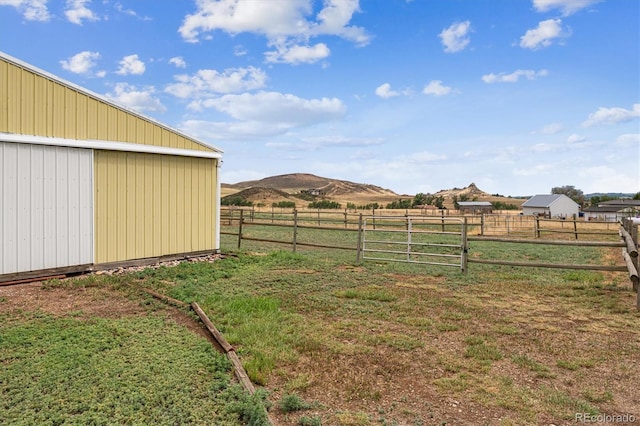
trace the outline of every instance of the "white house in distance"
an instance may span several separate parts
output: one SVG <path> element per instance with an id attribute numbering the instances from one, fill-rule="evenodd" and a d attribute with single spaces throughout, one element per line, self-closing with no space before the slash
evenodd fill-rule
<path id="1" fill-rule="evenodd" d="M 611 200 L 600 203 L 598 205 L 585 208 L 583 212 L 585 220 L 598 220 L 616 222 L 625 217 L 640 217 L 640 200 L 620 199 L 616 200 Z"/>
<path id="2" fill-rule="evenodd" d="M 567 196 L 563 194 L 552 194 L 550 195 L 536 195 L 531 198 L 522 204 L 523 215 L 532 215 L 550 218 L 563 218 L 578 216 L 580 207 L 577 203 Z"/>

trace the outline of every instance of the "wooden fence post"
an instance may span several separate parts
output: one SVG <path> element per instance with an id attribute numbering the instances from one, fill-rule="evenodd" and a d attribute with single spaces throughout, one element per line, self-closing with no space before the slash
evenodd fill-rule
<path id="1" fill-rule="evenodd" d="M 463 273 L 467 273 L 468 257 L 468 251 L 467 228 L 468 224 L 467 222 L 467 218 L 465 215 L 462 230 L 462 240 L 461 267 Z"/>
<path id="2" fill-rule="evenodd" d="M 362 246 L 363 224 L 363 215 L 361 212 L 359 215 L 358 225 L 357 242 L 357 260 L 356 258 L 357 263 L 360 263 L 362 259 Z"/>
<path id="3" fill-rule="evenodd" d="M 241 246 L 242 235 L 243 233 L 243 211 L 241 208 L 240 210 L 239 226 L 238 231 L 238 242 L 237 246 L 239 250 Z"/>
<path id="4" fill-rule="evenodd" d="M 296 251 L 297 237 L 297 224 L 298 226 L 297 213 L 298 213 L 296 209 L 294 209 L 293 212 L 294 217 L 293 230 L 293 241 L 292 250 L 295 254 Z"/>
<path id="5" fill-rule="evenodd" d="M 485 217 L 485 213 L 482 213 L 481 216 L 481 220 L 480 235 L 483 236 L 484 236 Z"/>
<path id="6" fill-rule="evenodd" d="M 537 215 L 535 218 L 534 228 L 535 234 L 534 234 L 536 238 L 540 238 L 540 229 L 539 218 Z"/>
<path id="7" fill-rule="evenodd" d="M 576 241 L 578 239 L 577 222 L 577 218 L 576 214 L 573 214 L 573 224 L 575 237 Z"/>
<path id="8" fill-rule="evenodd" d="M 373 208 L 372 211 L 372 227 L 374 231 L 376 229 L 375 214 L 375 210 L 377 209 Z"/>

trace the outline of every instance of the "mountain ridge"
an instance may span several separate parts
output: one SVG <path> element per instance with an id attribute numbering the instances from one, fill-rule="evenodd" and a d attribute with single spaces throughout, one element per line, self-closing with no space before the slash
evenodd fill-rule
<path id="1" fill-rule="evenodd" d="M 307 173 L 292 173 L 267 177 L 262 179 L 239 182 L 234 184 L 222 184 L 223 190 L 223 196 L 241 197 L 251 202 L 268 204 L 281 201 L 290 201 L 296 198 L 304 198 L 305 195 L 345 203 L 363 204 L 376 203 L 386 204 L 404 198 L 413 198 L 413 195 L 398 194 L 393 191 L 379 186 L 323 177 Z M 493 200 L 497 198 L 479 189 L 474 182 L 466 187 L 442 190 L 430 195 L 441 196 L 450 203 L 454 198 L 463 196 L 470 200 L 478 199 Z"/>

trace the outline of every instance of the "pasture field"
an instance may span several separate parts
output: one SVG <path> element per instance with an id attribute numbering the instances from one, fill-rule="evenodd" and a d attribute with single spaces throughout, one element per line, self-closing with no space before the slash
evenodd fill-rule
<path id="1" fill-rule="evenodd" d="M 199 422 L 206 412 L 231 424 L 262 424 L 257 414 L 260 398 L 249 399 L 229 383 L 228 366 L 210 351 L 198 331 L 175 322 L 163 305 L 142 295 L 139 288 L 147 288 L 186 302 L 196 301 L 236 349 L 252 381 L 264 391 L 273 421 L 280 425 L 554 425 L 575 424 L 577 416 L 623 416 L 640 420 L 640 318 L 628 278 L 625 273 L 527 268 L 474 264 L 466 275 L 455 268 L 371 261 L 356 263 L 354 251 L 300 247 L 293 254 L 287 246 L 245 240 L 238 251 L 236 236 L 222 235 L 223 258 L 210 263 L 192 262 L 112 276 L 90 276 L 46 283 L 33 288 L 42 299 L 48 294 L 85 296 L 91 303 L 54 314 L 15 305 L 13 296 L 0 287 L 0 356 L 4 368 L 0 374 L 0 392 L 52 419 L 59 415 L 68 374 L 77 374 L 82 362 L 68 364 L 54 358 L 48 365 L 46 382 L 61 389 L 47 404 L 40 404 L 43 383 L 38 371 L 38 356 L 20 355 L 29 347 L 33 355 L 51 352 L 44 336 L 62 336 L 68 324 L 80 324 L 75 340 L 93 342 L 88 336 L 110 330 L 115 337 L 94 339 L 103 343 L 83 345 L 87 359 L 97 352 L 110 362 L 99 366 L 95 381 L 78 380 L 71 395 L 83 395 L 81 407 L 97 416 L 115 411 L 136 424 L 141 408 L 139 399 L 110 396 L 111 406 L 101 403 L 115 377 L 140 378 L 150 390 L 144 405 L 148 411 L 169 399 L 185 410 L 173 415 Z M 620 248 L 528 246 L 473 241 L 470 252 L 491 258 L 534 259 L 540 262 L 620 265 Z M 106 297 L 124 301 L 132 309 L 115 318 L 88 308 Z M 306 229 L 304 238 L 352 247 L 353 232 L 337 232 L 333 239 L 324 231 Z M 278 239 L 275 226 L 258 230 L 263 237 Z M 11 412 L 5 398 L 0 405 L 0 420 Z M 18 390 L 10 380 L 31 373 Z M 137 344 L 125 351 L 127 338 L 134 334 Z M 148 396 L 164 392 L 164 401 Z M 174 386 L 177 375 L 188 381 Z M 155 356 L 139 357 L 138 352 Z M 173 417 L 160 422 L 168 425 Z"/>

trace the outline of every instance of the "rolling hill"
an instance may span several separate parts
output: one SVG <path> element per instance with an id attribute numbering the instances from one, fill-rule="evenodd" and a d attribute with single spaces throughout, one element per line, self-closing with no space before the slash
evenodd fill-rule
<path id="1" fill-rule="evenodd" d="M 316 198 L 338 202 L 345 206 L 349 203 L 360 205 L 375 203 L 383 205 L 402 199 L 413 198 L 413 195 L 400 195 L 390 190 L 373 185 L 328 178 L 304 173 L 293 173 L 268 177 L 260 180 L 246 181 L 233 184 L 222 184 L 222 193 L 223 197 L 231 196 L 240 197 L 257 205 L 269 206 L 280 201 L 292 201 L 301 207 L 309 203 L 309 193 L 315 194 Z M 466 196 L 468 200 L 489 201 L 501 201 L 506 203 L 519 205 L 526 200 L 507 197 L 493 196 L 480 189 L 472 182 L 468 187 L 442 190 L 432 195 L 441 196 L 445 199 L 445 206 L 452 208 L 454 197 Z"/>

